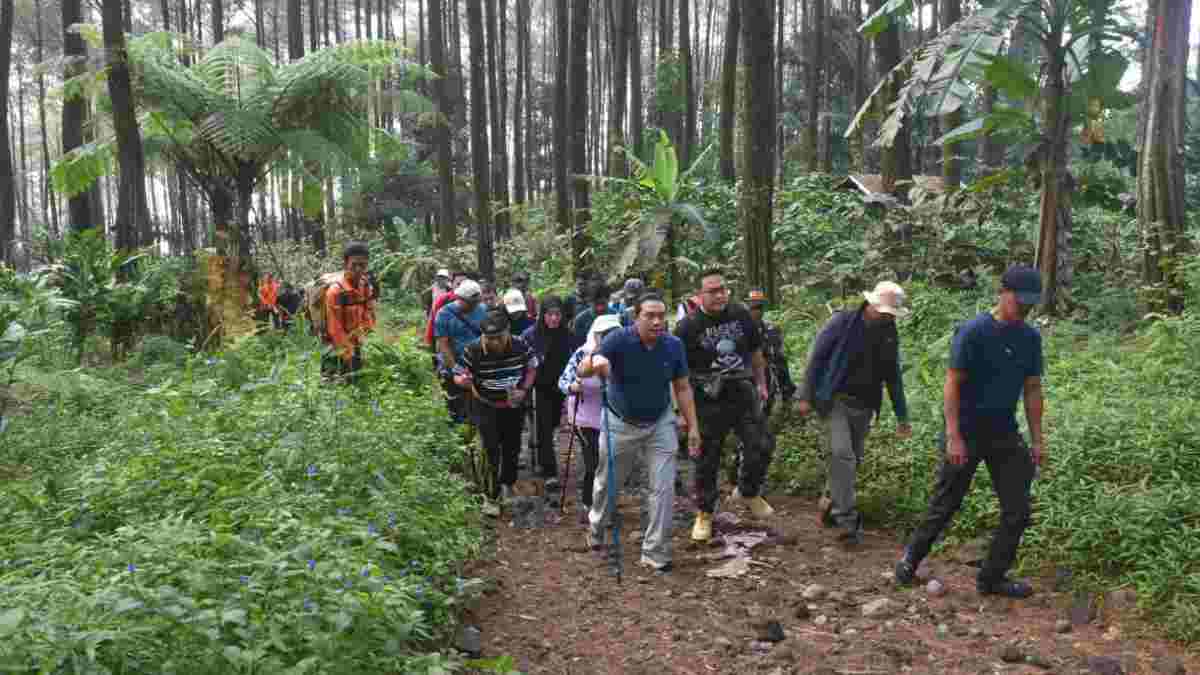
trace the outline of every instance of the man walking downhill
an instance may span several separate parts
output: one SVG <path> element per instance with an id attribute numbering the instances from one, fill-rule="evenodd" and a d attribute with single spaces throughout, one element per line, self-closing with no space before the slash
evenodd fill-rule
<path id="1" fill-rule="evenodd" d="M 530 346 L 520 338 L 511 336 L 507 315 L 503 309 L 492 309 L 481 322 L 482 338 L 464 348 L 460 365 L 455 372 L 455 384 L 471 393 L 470 402 L 471 418 L 478 428 L 502 499 L 506 500 L 512 497 L 512 487 L 517 478 L 517 463 L 523 427 L 524 413 L 521 406 L 527 395 L 535 377 L 537 358 Z"/>
<path id="2" fill-rule="evenodd" d="M 837 525 L 841 530 L 839 537 L 847 545 L 859 545 L 863 539 L 862 516 L 857 510 L 856 493 L 857 468 L 864 458 L 864 444 L 873 418 L 877 416 L 882 405 L 882 388 L 886 384 L 898 422 L 897 435 L 907 439 L 911 434 L 900 367 L 899 340 L 894 320 L 907 314 L 905 293 L 899 285 L 886 281 L 878 284 L 873 291 L 863 293 L 864 301 L 857 310 L 838 312 L 827 322 L 814 343 L 799 397 L 798 410 L 805 417 L 815 408 L 823 422 L 829 462 L 826 495 L 819 501 L 821 526 Z"/>
<path id="3" fill-rule="evenodd" d="M 1002 277 L 998 303 L 992 311 L 982 313 L 958 327 L 952 341 L 950 361 L 944 385 L 945 455 L 927 514 L 894 569 L 897 584 L 912 584 L 917 567 L 960 507 L 980 462 L 986 463 L 1001 510 L 1000 522 L 994 533 L 987 558 L 977 576 L 977 591 L 1022 599 L 1031 595 L 1034 589 L 1026 582 L 1009 580 L 1006 576 L 1016 557 L 1020 541 L 1030 519 L 1030 489 L 1036 467 L 1045 459 L 1042 429 L 1043 403 L 1042 386 L 1043 358 L 1041 334 L 1024 320 L 1041 299 L 1041 279 L 1037 269 L 1014 265 Z M 1015 415 L 1017 400 L 1022 397 L 1033 446 L 1031 450 L 1019 432 Z"/>
<path id="4" fill-rule="evenodd" d="M 322 360 L 322 372 L 328 377 L 339 377 L 349 381 L 363 367 L 362 346 L 366 336 L 375 326 L 375 298 L 377 293 L 368 279 L 369 251 L 366 242 L 349 242 L 344 250 L 344 270 L 338 280 L 327 288 L 323 299 L 326 322 L 326 340 L 331 349 Z"/>
<path id="5" fill-rule="evenodd" d="M 482 293 L 479 284 L 468 279 L 461 282 L 454 291 L 456 299 L 440 309 L 435 320 L 435 337 L 440 362 L 439 366 L 447 399 L 448 412 L 453 423 L 464 423 L 467 419 L 467 407 L 463 389 L 454 382 L 453 374 L 466 347 L 481 336 L 481 324 L 486 315 L 482 302 Z"/>
<path id="6" fill-rule="evenodd" d="M 606 338 L 597 351 L 585 357 L 579 365 L 578 376 L 585 378 L 595 374 L 607 380 L 606 406 L 604 411 L 606 431 L 601 435 L 592 506 L 589 516 L 589 543 L 593 551 L 604 550 L 605 533 L 615 515 L 610 512 L 607 490 L 610 482 L 617 486 L 622 485 L 632 468 L 634 455 L 643 452 L 651 475 L 651 503 L 642 542 L 641 564 L 663 574 L 672 569 L 672 525 L 678 440 L 671 397 L 672 390 L 687 425 L 689 453 L 695 458 L 700 451 L 700 437 L 693 394 L 688 379 L 688 366 L 682 343 L 666 331 L 666 303 L 658 293 L 645 293 L 637 300 L 635 325 L 616 330 Z M 609 475 L 607 460 L 610 444 L 614 455 L 614 476 Z"/>
<path id="7" fill-rule="evenodd" d="M 767 398 L 766 363 L 762 351 L 762 337 L 748 310 L 743 305 L 729 303 L 729 292 L 721 270 L 707 270 L 700 275 L 700 309 L 676 324 L 675 334 L 683 342 L 696 395 L 696 405 L 701 424 L 702 449 L 697 468 L 699 504 L 691 536 L 693 541 L 703 542 L 711 539 L 713 515 L 719 498 L 718 482 L 723 442 L 730 431 L 734 431 L 743 445 L 743 459 L 737 489 L 757 519 L 773 515 L 773 508 L 759 495 L 770 460 L 772 439 L 766 428 L 763 406 Z"/>

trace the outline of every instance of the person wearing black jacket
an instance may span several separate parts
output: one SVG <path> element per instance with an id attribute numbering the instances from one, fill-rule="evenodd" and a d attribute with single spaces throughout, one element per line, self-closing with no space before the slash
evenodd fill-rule
<path id="1" fill-rule="evenodd" d="M 827 493 L 819 502 L 821 525 L 828 526 L 834 524 L 842 528 L 841 539 L 848 545 L 860 544 L 863 538 L 862 519 L 856 507 L 856 469 L 863 459 L 865 439 L 872 421 L 882 406 L 882 387 L 886 383 L 898 422 L 897 435 L 904 439 L 911 435 L 900 367 L 899 341 L 894 319 L 908 314 L 903 288 L 887 280 L 878 284 L 873 291 L 863 293 L 865 300 L 857 310 L 836 313 L 827 323 L 814 343 L 799 396 L 798 412 L 805 417 L 815 408 L 825 424 L 829 462 Z"/>
<path id="2" fill-rule="evenodd" d="M 531 345 L 538 358 L 539 366 L 534 386 L 535 398 L 535 431 L 538 450 L 538 463 L 541 474 L 546 480 L 547 492 L 553 491 L 557 486 L 557 456 L 555 448 L 555 431 L 561 419 L 565 396 L 558 386 L 558 381 L 573 350 L 570 345 L 569 334 L 563 318 L 563 304 L 560 298 L 554 295 L 544 295 L 540 302 L 541 308 L 537 322 L 523 333 L 522 339 Z"/>
<path id="3" fill-rule="evenodd" d="M 762 412 L 768 395 L 762 336 L 745 305 L 729 303 L 729 290 L 720 271 L 707 269 L 700 277 L 700 309 L 677 323 L 675 334 L 683 343 L 696 399 L 697 417 L 700 421 L 701 455 L 697 464 L 697 478 L 700 497 L 691 539 L 702 543 L 711 539 L 713 516 L 718 499 L 718 479 L 723 441 L 732 429 L 743 444 L 743 469 L 740 473 L 738 492 L 756 518 L 767 518 L 775 512 L 760 494 L 770 460 L 772 445 Z"/>

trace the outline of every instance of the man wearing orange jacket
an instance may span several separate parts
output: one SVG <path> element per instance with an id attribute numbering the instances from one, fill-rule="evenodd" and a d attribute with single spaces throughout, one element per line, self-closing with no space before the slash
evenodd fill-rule
<path id="1" fill-rule="evenodd" d="M 368 277 L 369 259 L 369 250 L 365 242 L 353 241 L 348 243 L 344 251 L 344 270 L 340 279 L 326 289 L 324 300 L 327 331 L 326 339 L 332 350 L 322 361 L 322 372 L 328 376 L 342 376 L 350 379 L 362 366 L 361 348 L 366 336 L 375 326 L 375 299 L 378 293 Z"/>

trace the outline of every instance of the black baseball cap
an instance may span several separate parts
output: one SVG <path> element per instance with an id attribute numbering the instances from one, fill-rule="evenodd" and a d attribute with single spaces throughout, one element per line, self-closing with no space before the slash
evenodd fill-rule
<path id="1" fill-rule="evenodd" d="M 501 335 L 508 331 L 510 326 L 509 320 L 507 314 L 502 311 L 490 311 L 481 322 L 480 327 L 482 334 L 488 336 L 494 336 Z"/>
<path id="2" fill-rule="evenodd" d="M 1042 297 L 1042 281 L 1039 271 L 1031 267 L 1023 265 L 1014 265 L 1005 272 L 1001 279 L 1002 289 L 1014 292 L 1019 303 L 1025 305 L 1033 305 L 1040 304 Z"/>

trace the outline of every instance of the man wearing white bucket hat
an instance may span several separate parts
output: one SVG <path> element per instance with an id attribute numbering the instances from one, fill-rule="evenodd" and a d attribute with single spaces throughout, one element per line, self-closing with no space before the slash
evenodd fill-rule
<path id="1" fill-rule="evenodd" d="M 911 435 L 900 367 L 898 335 L 894 320 L 908 314 L 905 291 L 893 281 L 879 282 L 872 291 L 863 293 L 864 301 L 858 309 L 836 313 L 820 332 L 813 346 L 799 396 L 799 413 L 807 416 L 814 408 L 825 423 L 829 456 L 828 492 L 820 501 L 820 519 L 823 526 L 837 525 L 842 531 L 840 538 L 850 546 L 862 542 L 862 519 L 856 507 L 856 470 L 864 456 L 864 443 L 872 420 L 882 407 L 882 387 L 886 384 L 898 423 L 897 433 L 902 439 Z"/>

